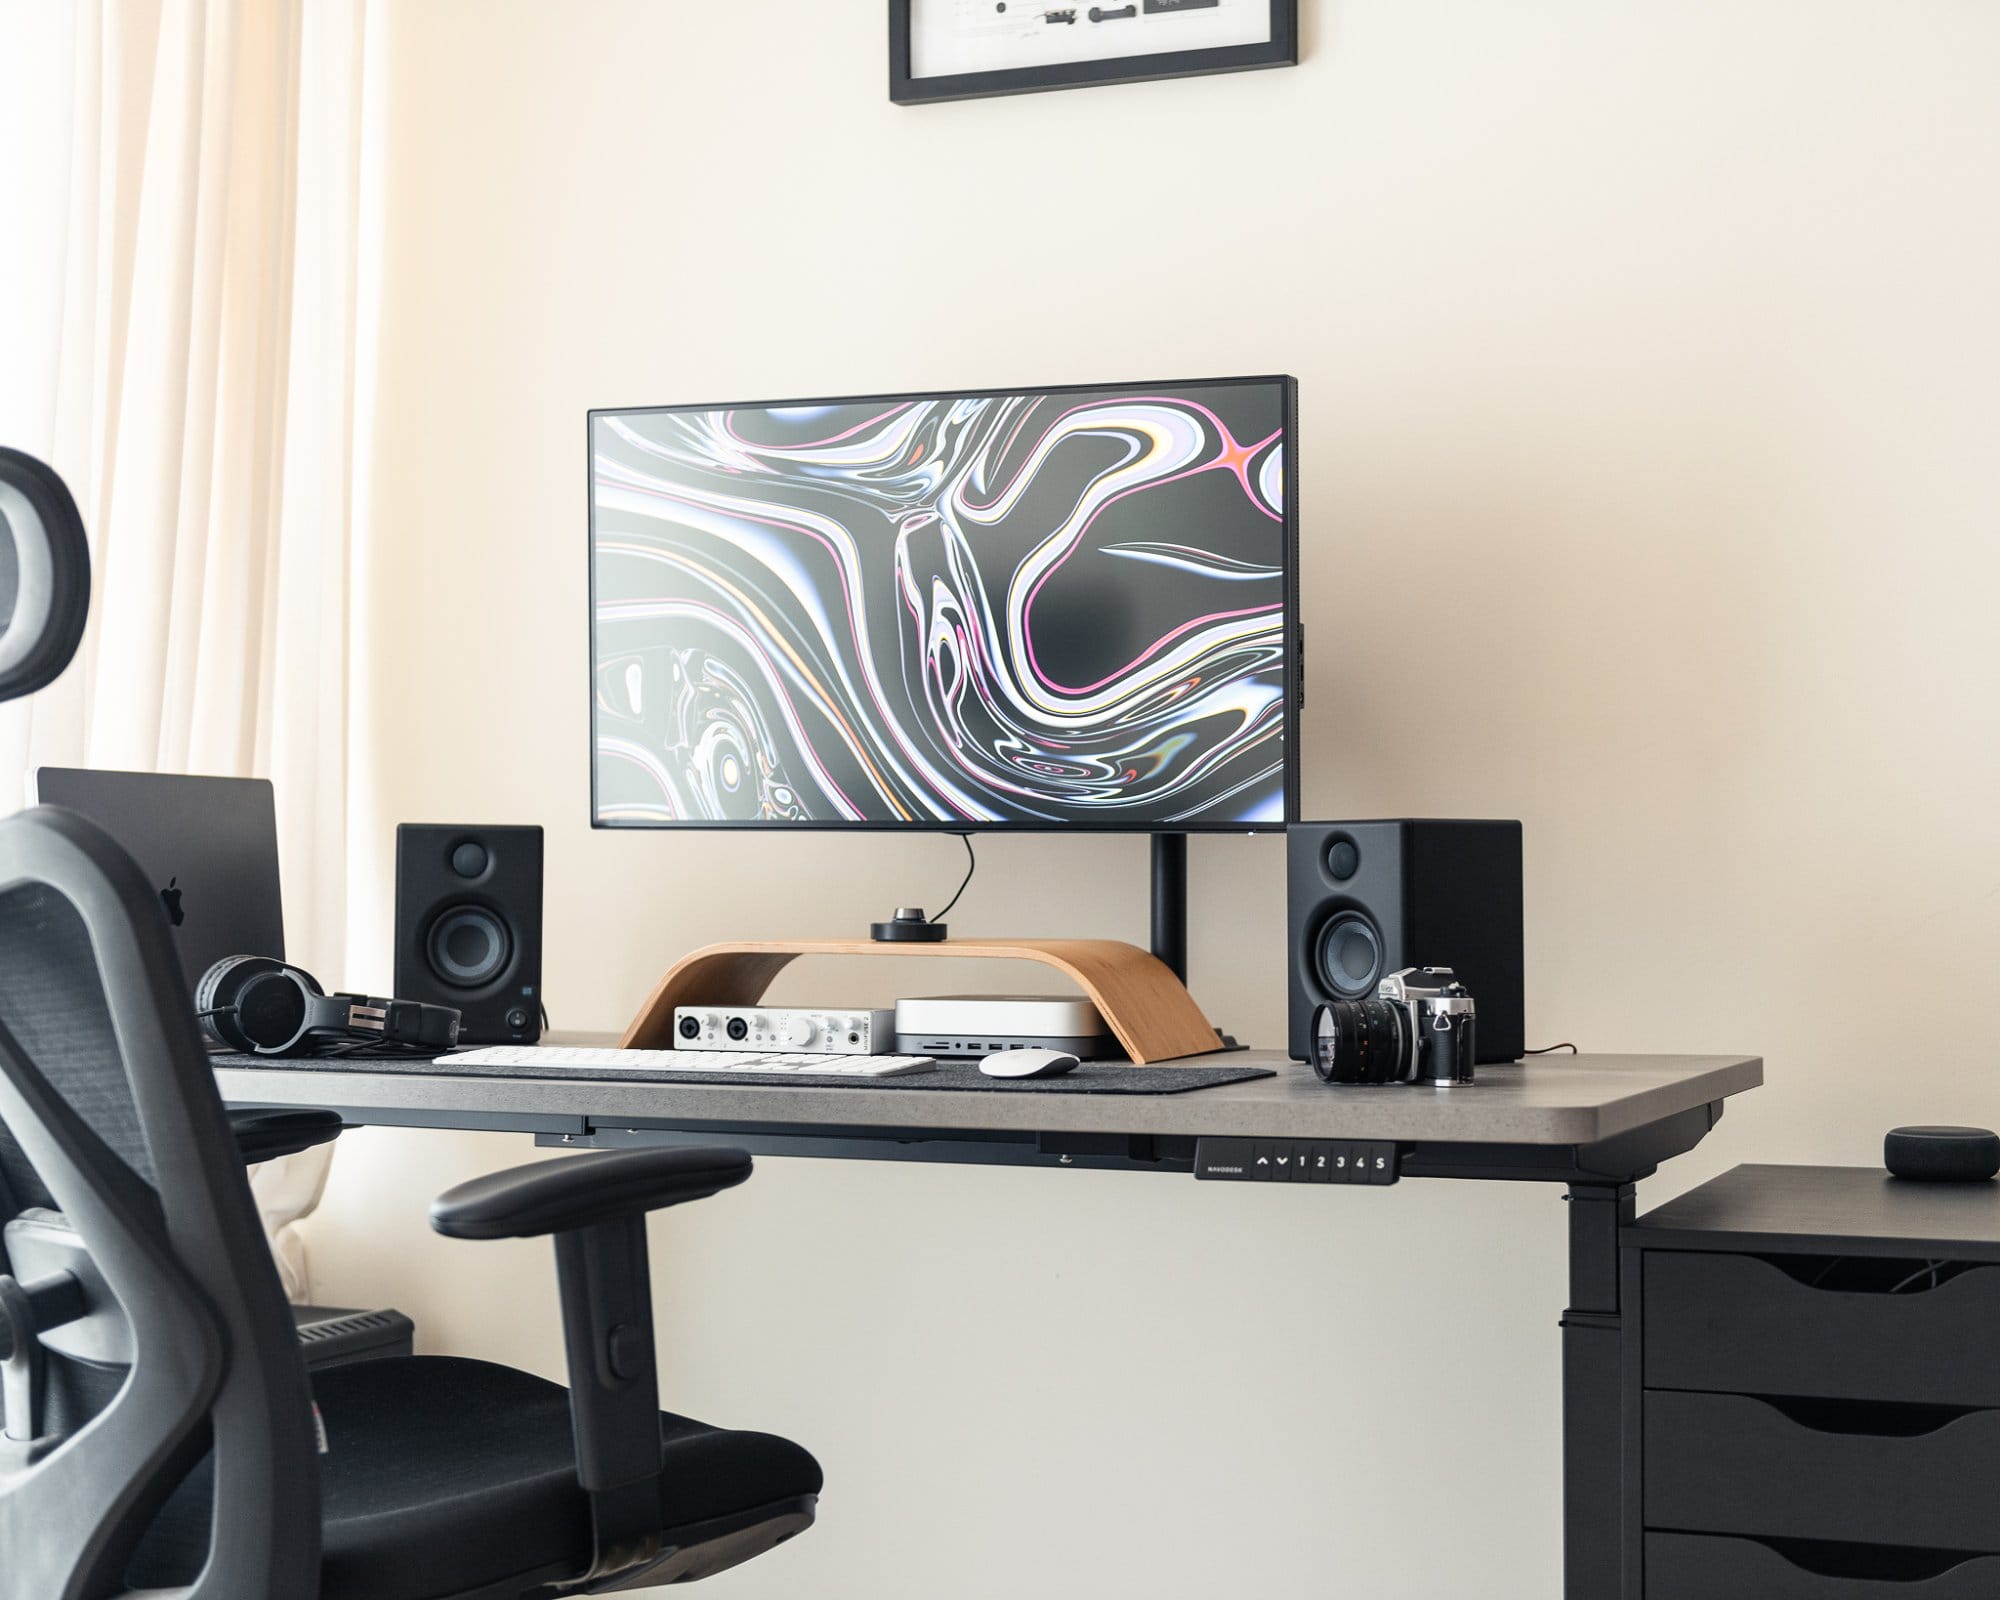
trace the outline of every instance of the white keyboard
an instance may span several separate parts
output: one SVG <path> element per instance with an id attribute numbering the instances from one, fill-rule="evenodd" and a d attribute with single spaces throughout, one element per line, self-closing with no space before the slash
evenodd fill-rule
<path id="1" fill-rule="evenodd" d="M 636 1069 L 726 1077 L 733 1075 L 779 1075 L 833 1078 L 883 1078 L 934 1072 L 935 1059 L 924 1056 L 894 1055 L 860 1056 L 747 1051 L 498 1046 L 454 1052 L 446 1059 L 451 1066 L 558 1067 L 614 1073 Z"/>

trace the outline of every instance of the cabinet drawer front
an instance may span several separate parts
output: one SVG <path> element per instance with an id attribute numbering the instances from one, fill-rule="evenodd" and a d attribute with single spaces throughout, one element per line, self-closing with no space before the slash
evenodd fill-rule
<path id="1" fill-rule="evenodd" d="M 1745 1396 L 1650 1391 L 1645 1397 L 1643 1506 L 1648 1528 L 2000 1552 L 2000 1411 L 1968 1412 L 1929 1432 L 1909 1436 L 1829 1432 L 1805 1426 L 1765 1401 Z"/>
<path id="2" fill-rule="evenodd" d="M 2000 1407 L 2000 1364 L 1982 1356 L 1993 1328 L 2000 1327 L 2000 1267 L 1976 1267 L 1921 1293 L 1871 1294 L 1815 1288 L 1796 1280 L 1771 1262 L 1754 1256 L 1652 1250 L 1644 1256 L 1644 1380 L 1648 1387 Z"/>
<path id="3" fill-rule="evenodd" d="M 1971 1557 L 1941 1573 L 1910 1579 L 1844 1577 L 1805 1569 L 1768 1546 L 1743 1538 L 1653 1532 L 1645 1537 L 1645 1600 L 1990 1600 L 2000 1593 L 2000 1555 Z"/>

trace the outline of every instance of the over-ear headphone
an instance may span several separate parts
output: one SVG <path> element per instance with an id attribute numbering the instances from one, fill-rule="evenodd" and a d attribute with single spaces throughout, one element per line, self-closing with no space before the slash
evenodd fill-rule
<path id="1" fill-rule="evenodd" d="M 457 1042 L 461 1013 L 457 1008 L 347 993 L 327 994 L 307 971 L 267 957 L 237 955 L 218 960 L 202 977 L 195 991 L 196 1011 L 207 1030 L 225 1046 L 243 1053 L 273 1056 L 319 1054 L 392 1044 L 439 1053 Z"/>

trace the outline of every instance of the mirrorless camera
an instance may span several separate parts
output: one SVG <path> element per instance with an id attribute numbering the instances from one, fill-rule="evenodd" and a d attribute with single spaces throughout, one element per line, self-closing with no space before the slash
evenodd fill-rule
<path id="1" fill-rule="evenodd" d="M 1311 1031 L 1311 1062 L 1320 1079 L 1332 1084 L 1410 1083 L 1446 1087 L 1473 1082 L 1476 1045 L 1474 999 L 1449 967 L 1404 968 L 1382 979 L 1373 1000 L 1336 1000 L 1320 1004 L 1314 1012 Z"/>

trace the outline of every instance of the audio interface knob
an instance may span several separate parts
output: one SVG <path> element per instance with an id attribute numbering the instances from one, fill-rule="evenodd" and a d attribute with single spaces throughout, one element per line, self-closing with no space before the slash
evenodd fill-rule
<path id="1" fill-rule="evenodd" d="M 781 1040 L 785 1045 L 795 1048 L 802 1048 L 812 1042 L 816 1032 L 815 1026 L 810 1019 L 799 1017 L 787 1020 L 781 1031 Z"/>

